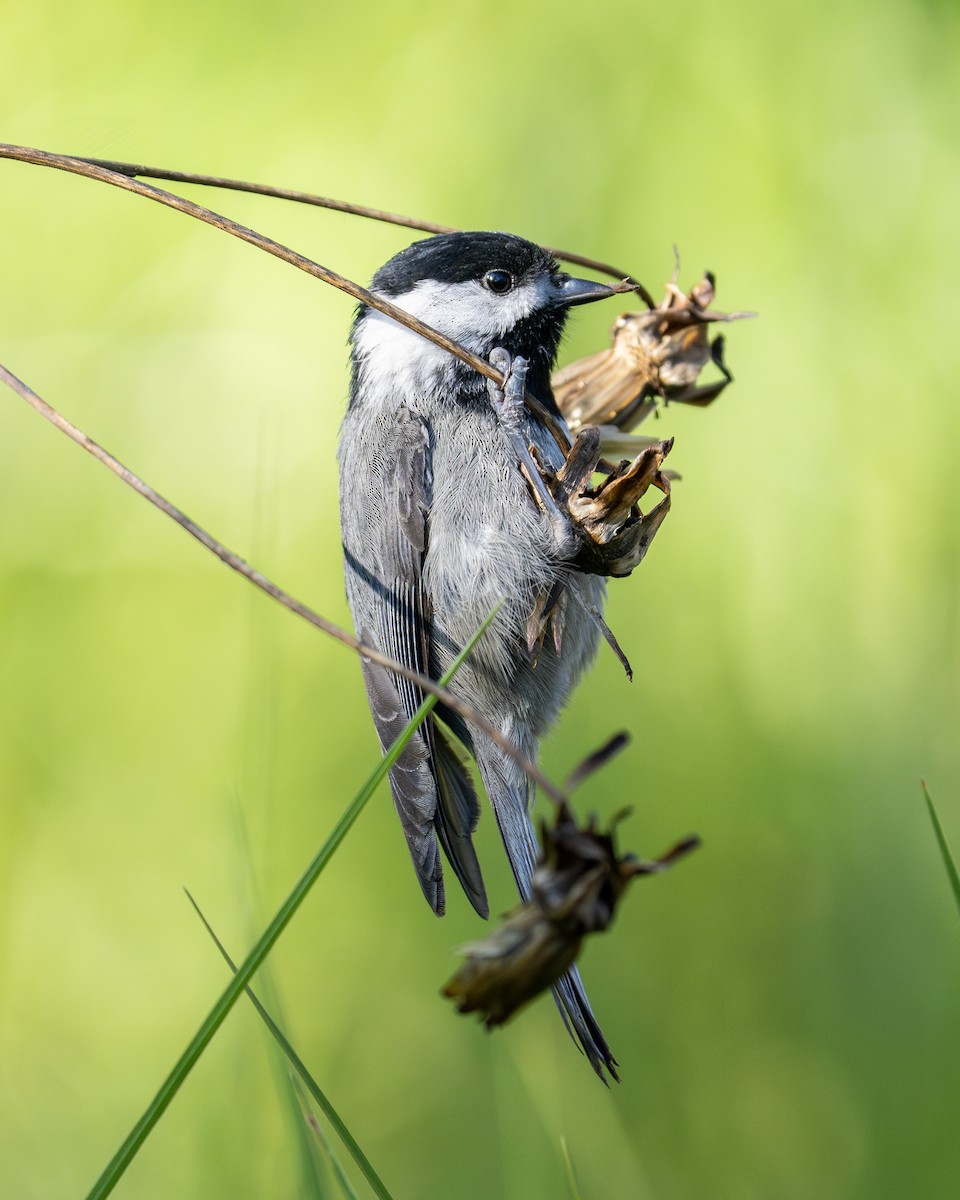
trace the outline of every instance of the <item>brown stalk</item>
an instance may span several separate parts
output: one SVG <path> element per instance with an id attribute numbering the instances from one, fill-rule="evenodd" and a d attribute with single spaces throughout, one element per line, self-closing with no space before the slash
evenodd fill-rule
<path id="1" fill-rule="evenodd" d="M 103 167 L 109 170 L 132 177 L 158 179 L 260 195 L 314 206 L 434 234 L 461 232 L 455 228 L 367 206 L 359 205 L 311 193 L 216 176 L 159 168 L 119 161 L 77 156 L 76 160 Z M 603 261 L 554 247 L 544 246 L 546 251 L 556 258 L 591 269 L 616 279 L 628 282 L 650 309 L 655 308 L 655 301 L 647 289 L 627 272 Z"/>
<path id="2" fill-rule="evenodd" d="M 369 647 L 292 596 L 199 526 L 181 510 L 126 467 L 104 448 L 73 424 L 0 363 L 0 379 L 43 417 L 182 528 L 219 559 L 277 602 L 309 623 L 358 653 L 408 679 L 424 692 L 435 696 L 465 719 L 483 729 L 551 799 L 561 804 L 565 795 L 497 729 L 479 713 L 437 683 Z"/>
<path id="3" fill-rule="evenodd" d="M 392 318 L 402 325 L 444 349 L 499 386 L 504 386 L 504 377 L 489 364 L 443 334 L 351 280 L 224 216 L 186 199 L 90 161 L 52 153 L 32 148 L 0 143 L 0 157 L 65 171 L 102 182 L 139 195 L 209 224 L 298 268 Z M 565 428 L 536 398 L 527 393 L 525 399 L 526 406 L 549 430 L 563 453 L 571 444 Z M 634 285 L 623 283 L 613 291 L 627 292 L 636 290 Z"/>

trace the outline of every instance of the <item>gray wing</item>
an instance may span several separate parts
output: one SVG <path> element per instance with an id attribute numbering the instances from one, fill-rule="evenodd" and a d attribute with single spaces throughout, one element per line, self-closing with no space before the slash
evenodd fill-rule
<path id="1" fill-rule="evenodd" d="M 354 464 L 341 452 L 341 501 L 348 596 L 358 637 L 422 674 L 429 674 L 431 624 L 429 601 L 422 584 L 422 566 L 429 535 L 429 439 L 426 424 L 412 410 L 402 407 L 359 437 L 365 459 Z M 444 913 L 445 895 L 438 839 L 474 907 L 484 917 L 489 909 L 472 839 L 481 811 L 473 784 L 461 758 L 430 717 L 408 743 L 390 773 L 391 790 L 423 893 L 436 913 Z M 382 747 L 388 749 L 424 699 L 418 687 L 387 669 L 364 659 L 363 670 L 368 698 Z"/>

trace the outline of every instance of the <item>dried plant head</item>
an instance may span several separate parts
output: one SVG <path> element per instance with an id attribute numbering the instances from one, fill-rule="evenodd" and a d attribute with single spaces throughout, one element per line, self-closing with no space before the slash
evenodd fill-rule
<path id="1" fill-rule="evenodd" d="M 555 983 L 576 961 L 586 935 L 608 929 L 629 883 L 639 875 L 663 872 L 700 843 L 696 837 L 686 838 L 657 860 L 641 860 L 632 854 L 619 855 L 614 836 L 615 827 L 629 810 L 619 813 L 604 831 L 592 815 L 582 826 L 566 802 L 557 805 L 554 824 L 541 824 L 542 852 L 533 876 L 530 899 L 511 911 L 486 939 L 464 947 L 465 961 L 441 991 L 443 995 L 456 1001 L 460 1013 L 476 1012 L 488 1029 L 501 1025 L 535 997 Z"/>
<path id="2" fill-rule="evenodd" d="M 723 313 L 710 309 L 715 297 L 715 277 L 709 272 L 685 294 L 676 286 L 676 275 L 667 285 L 664 300 L 649 310 L 620 314 L 612 327 L 610 348 L 578 360 L 553 374 L 552 384 L 557 403 L 572 431 L 591 425 L 601 427 L 606 453 L 636 453 L 639 446 L 654 439 L 622 438 L 653 413 L 661 401 L 705 406 L 713 402 L 733 379 L 723 360 L 724 338 L 719 335 L 710 341 L 708 326 L 753 316 L 745 312 Z M 698 383 L 702 371 L 712 363 L 722 377 L 706 384 Z"/>

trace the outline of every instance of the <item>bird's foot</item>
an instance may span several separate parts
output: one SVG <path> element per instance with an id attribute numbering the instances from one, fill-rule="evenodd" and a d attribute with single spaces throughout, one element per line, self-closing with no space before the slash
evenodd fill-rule
<path id="1" fill-rule="evenodd" d="M 580 540 L 569 515 L 560 508 L 552 494 L 545 474 L 534 457 L 534 452 L 526 433 L 525 387 L 527 368 L 526 360 L 518 356 L 514 358 L 503 348 L 495 348 L 490 357 L 490 364 L 505 376 L 502 388 L 493 381 L 488 381 L 488 393 L 491 405 L 525 476 L 535 500 L 551 527 L 558 559 L 565 562 L 576 555 Z"/>
<path id="2" fill-rule="evenodd" d="M 491 353 L 489 363 L 505 378 L 502 387 L 491 379 L 487 384 L 490 402 L 502 427 L 512 439 L 519 439 L 523 442 L 523 430 L 525 414 L 525 389 L 528 363 L 524 358 L 517 356 L 513 358 L 505 348 L 497 347 Z"/>
<path id="3" fill-rule="evenodd" d="M 555 474 L 541 464 L 526 435 L 524 394 L 527 365 L 523 358 L 513 358 L 501 347 L 492 352 L 489 362 L 504 375 L 503 386 L 488 381 L 489 400 L 537 503 L 552 528 L 557 559 L 587 573 L 608 576 L 628 576 L 642 560 L 670 507 L 669 480 L 661 467 L 673 444 L 672 439 L 651 442 L 632 460 L 624 460 L 613 468 L 602 459 L 600 430 L 595 426 L 581 427 L 562 467 Z M 647 514 L 641 512 L 638 502 L 651 487 L 663 493 L 663 499 Z M 593 476 L 599 473 L 606 477 L 593 487 Z"/>
<path id="4" fill-rule="evenodd" d="M 673 445 L 672 438 L 647 445 L 633 460 L 623 460 L 613 468 L 601 460 L 601 433 L 596 426 L 586 426 L 580 429 L 563 465 L 557 473 L 553 488 L 558 505 L 566 511 L 581 537 L 581 547 L 575 566 L 589 573 L 621 577 L 630 574 L 641 561 L 670 508 L 670 481 L 661 468 Z M 651 487 L 663 493 L 663 499 L 647 513 L 640 512 L 639 501 Z M 605 476 L 595 487 L 592 481 L 597 472 Z"/>

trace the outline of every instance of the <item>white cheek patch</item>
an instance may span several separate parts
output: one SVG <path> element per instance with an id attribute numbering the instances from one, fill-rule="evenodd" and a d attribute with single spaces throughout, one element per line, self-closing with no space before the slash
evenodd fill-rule
<path id="1" fill-rule="evenodd" d="M 395 305 L 483 357 L 520 321 L 549 302 L 549 280 L 545 278 L 523 284 L 502 295 L 496 295 L 476 280 L 452 284 L 423 280 L 407 293 L 390 298 Z M 389 377 L 393 386 L 421 391 L 435 387 L 439 376 L 451 364 L 451 354 L 376 310 L 368 310 L 356 331 L 355 346 L 362 359 L 368 384 Z"/>
<path id="2" fill-rule="evenodd" d="M 394 299 L 395 304 L 458 341 L 479 340 L 488 343 L 490 338 L 503 335 L 544 303 L 545 280 L 525 283 L 501 295 L 495 294 L 476 279 L 452 284 L 426 280 L 419 282 L 411 291 Z"/>
<path id="3" fill-rule="evenodd" d="M 443 373 L 449 369 L 453 359 L 449 352 L 376 310 L 368 310 L 355 331 L 354 346 L 362 365 L 364 384 L 370 391 L 370 400 L 380 397 L 388 404 L 394 403 L 397 392 L 422 394 L 435 390 Z"/>

